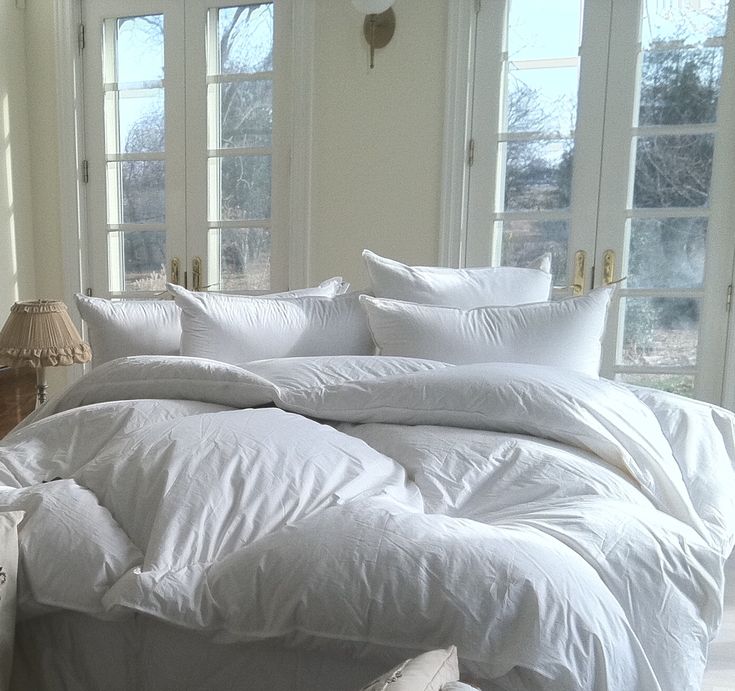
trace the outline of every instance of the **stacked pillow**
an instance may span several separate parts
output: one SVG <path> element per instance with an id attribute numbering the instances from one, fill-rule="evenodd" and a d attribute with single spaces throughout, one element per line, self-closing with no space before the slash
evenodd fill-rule
<path id="1" fill-rule="evenodd" d="M 380 256 L 368 250 L 363 250 L 362 256 L 367 270 L 374 296 L 424 304 L 449 306 L 468 309 L 474 307 L 490 305 L 515 305 L 549 300 L 551 289 L 550 256 L 545 254 L 528 267 L 488 267 L 457 269 L 441 267 L 410 266 Z"/>
<path id="2" fill-rule="evenodd" d="M 601 346 L 612 289 L 605 288 L 577 298 L 551 302 L 550 257 L 542 257 L 530 267 L 488 267 L 459 269 L 407 265 L 364 250 L 363 257 L 370 279 L 372 296 L 345 292 L 348 286 L 337 276 L 314 288 L 259 296 L 232 295 L 190 291 L 172 284 L 167 286 L 175 301 L 137 300 L 113 301 L 76 295 L 76 305 L 87 324 L 95 365 L 120 357 L 132 355 L 179 355 L 208 358 L 238 365 L 262 359 L 310 356 L 367 355 L 378 354 L 443 361 L 454 364 L 489 361 L 540 364 L 571 369 L 596 377 L 599 371 Z"/>
<path id="3" fill-rule="evenodd" d="M 601 288 L 584 296 L 553 302 L 549 301 L 551 287 L 550 258 L 542 257 L 535 268 L 487 267 L 472 269 L 456 269 L 408 266 L 364 250 L 363 254 L 375 297 L 361 296 L 361 303 L 366 311 L 371 332 L 379 354 L 416 357 L 458 364 L 481 362 L 508 362 L 536 364 L 567 368 L 595 377 L 599 374 L 602 342 L 613 288 Z"/>
<path id="4" fill-rule="evenodd" d="M 304 296 L 277 296 L 266 300 L 260 297 L 231 296 L 189 291 L 174 285 L 167 285 L 181 311 L 181 355 L 214 359 L 233 364 L 239 364 L 269 358 L 329 355 L 365 355 L 374 353 L 374 345 L 356 292 L 331 297 L 310 295 Z"/>
<path id="5" fill-rule="evenodd" d="M 182 336 L 179 307 L 172 300 L 111 300 L 76 294 L 75 303 L 88 328 L 88 337 L 93 353 L 92 367 L 117 358 L 136 355 L 179 355 Z M 316 287 L 260 296 L 256 299 L 296 298 L 307 296 L 331 297 L 346 292 L 350 286 L 340 277 L 334 277 L 323 282 Z M 236 300 L 245 296 L 221 295 Z"/>

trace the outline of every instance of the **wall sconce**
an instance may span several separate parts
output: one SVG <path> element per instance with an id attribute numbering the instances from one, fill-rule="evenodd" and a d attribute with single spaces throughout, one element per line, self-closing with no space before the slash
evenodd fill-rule
<path id="1" fill-rule="evenodd" d="M 363 27 L 363 33 L 370 47 L 370 69 L 374 68 L 374 51 L 384 47 L 389 43 L 394 34 L 396 21 L 394 12 L 391 7 L 395 0 L 352 0 L 353 6 L 366 15 Z"/>

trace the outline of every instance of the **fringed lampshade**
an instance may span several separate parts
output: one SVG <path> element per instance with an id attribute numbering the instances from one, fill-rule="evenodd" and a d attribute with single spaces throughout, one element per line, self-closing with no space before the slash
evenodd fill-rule
<path id="1" fill-rule="evenodd" d="M 63 366 L 87 362 L 91 359 L 91 348 L 82 339 L 68 314 L 66 305 L 60 301 L 39 300 L 35 301 L 14 303 L 11 312 L 0 334 L 0 365 L 15 367 L 34 367 L 37 371 L 38 400 L 41 405 L 46 399 L 46 390 L 45 367 Z"/>

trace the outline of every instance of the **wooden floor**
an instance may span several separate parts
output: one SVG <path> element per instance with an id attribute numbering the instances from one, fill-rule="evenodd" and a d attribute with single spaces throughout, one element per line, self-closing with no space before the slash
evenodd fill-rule
<path id="1" fill-rule="evenodd" d="M 20 369 L 0 368 L 0 439 L 4 437 L 8 432 L 34 409 L 35 405 L 36 386 L 35 371 L 30 368 Z"/>
<path id="2" fill-rule="evenodd" d="M 704 680 L 703 691 L 735 691 L 735 557 L 731 557 L 726 568 L 725 613 L 722 626 L 717 638 L 710 647 L 710 657 Z"/>

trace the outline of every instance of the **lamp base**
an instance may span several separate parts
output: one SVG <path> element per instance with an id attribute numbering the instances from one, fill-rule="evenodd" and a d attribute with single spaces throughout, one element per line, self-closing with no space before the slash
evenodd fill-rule
<path id="1" fill-rule="evenodd" d="M 47 401 L 47 391 L 48 387 L 46 377 L 45 367 L 41 366 L 36 369 L 37 397 L 37 407 L 39 407 Z"/>

